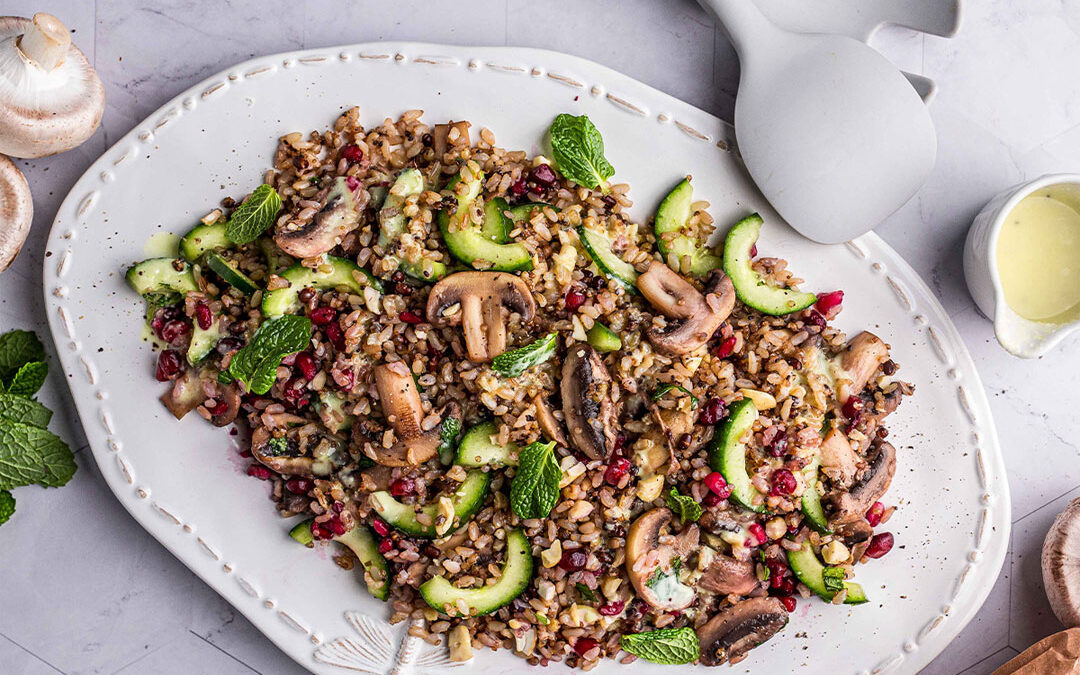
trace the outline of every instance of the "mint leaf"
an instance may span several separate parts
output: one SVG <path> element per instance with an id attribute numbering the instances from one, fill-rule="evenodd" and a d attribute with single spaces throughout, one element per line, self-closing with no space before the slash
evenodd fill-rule
<path id="1" fill-rule="evenodd" d="M 276 379 L 277 368 L 285 356 L 303 350 L 310 344 L 311 330 L 310 318 L 292 315 L 286 315 L 265 322 L 259 327 L 249 344 L 242 348 L 234 354 L 229 366 L 228 371 L 231 376 L 244 384 L 248 390 L 261 395 L 269 391 Z"/>
<path id="2" fill-rule="evenodd" d="M 72 452 L 64 441 L 47 430 L 19 422 L 1 420 L 0 425 L 0 491 L 36 483 L 48 487 L 58 487 L 67 483 L 77 470 Z"/>
<path id="3" fill-rule="evenodd" d="M 844 589 L 845 572 L 842 568 L 836 567 L 825 567 L 823 571 L 823 578 L 825 589 L 832 593 L 836 593 Z"/>
<path id="4" fill-rule="evenodd" d="M 447 416 L 443 421 L 440 433 L 440 442 L 437 452 L 441 462 L 446 465 L 452 464 L 456 445 L 456 441 L 461 429 L 461 421 L 458 417 L 452 416 Z"/>
<path id="5" fill-rule="evenodd" d="M 679 493 L 678 489 L 673 487 L 665 499 L 668 506 L 674 513 L 678 515 L 683 523 L 692 522 L 696 522 L 701 516 L 703 512 L 702 506 L 690 496 L 686 496 Z"/>
<path id="6" fill-rule="evenodd" d="M 15 499 L 11 493 L 5 490 L 6 491 L 0 491 L 0 525 L 1 525 L 8 521 L 15 511 Z"/>
<path id="7" fill-rule="evenodd" d="M 692 408 L 696 407 L 699 402 L 698 398 L 691 393 L 688 389 L 680 385 L 666 383 L 658 387 L 650 397 L 652 401 L 657 401 L 669 392 L 673 390 L 678 390 L 690 397 Z"/>
<path id="8" fill-rule="evenodd" d="M 7 381 L 24 365 L 29 362 L 43 361 L 45 357 L 44 346 L 33 332 L 21 330 L 13 330 L 0 335 L 0 377 Z"/>
<path id="9" fill-rule="evenodd" d="M 684 627 L 675 629 L 662 629 L 649 632 L 623 635 L 620 639 L 620 645 L 622 649 L 649 662 L 666 665 L 675 665 L 692 663 L 698 659 L 700 654 L 699 640 L 693 628 Z"/>
<path id="10" fill-rule="evenodd" d="M 586 601 L 595 603 L 598 602 L 598 598 L 595 592 L 584 583 L 578 582 L 575 587 L 578 592 Z"/>
<path id="11" fill-rule="evenodd" d="M 592 189 L 599 188 L 608 193 L 606 180 L 614 174 L 614 169 L 604 156 L 604 143 L 600 133 L 587 116 L 574 116 L 567 114 L 560 114 L 554 120 L 549 130 L 552 153 L 556 166 L 564 177 L 578 184 Z"/>
<path id="12" fill-rule="evenodd" d="M 554 331 L 526 346 L 506 352 L 495 357 L 492 363 L 492 369 L 504 377 L 516 377 L 529 368 L 544 362 L 553 357 L 556 351 L 558 343 L 557 339 L 558 333 Z"/>
<path id="13" fill-rule="evenodd" d="M 281 207 L 281 199 L 272 186 L 264 184 L 255 189 L 251 196 L 243 203 L 233 211 L 228 220 L 225 233 L 227 238 L 235 244 L 245 244 L 254 240 L 272 225 Z"/>
<path id="14" fill-rule="evenodd" d="M 558 501 L 559 489 L 562 473 L 554 454 L 555 442 L 545 443 L 537 441 L 524 448 L 519 455 L 519 466 L 511 483 L 510 500 L 513 512 L 523 519 L 545 518 Z"/>
<path id="15" fill-rule="evenodd" d="M 37 402 L 23 397 L 8 393 L 0 393 L 0 420 L 4 420 L 23 423 L 32 426 L 43 428 L 47 426 L 53 413 L 44 406 Z"/>
<path id="16" fill-rule="evenodd" d="M 18 369 L 7 388 L 9 393 L 18 396 L 29 398 L 36 394 L 43 384 L 48 372 L 48 366 L 43 360 L 24 364 Z"/>

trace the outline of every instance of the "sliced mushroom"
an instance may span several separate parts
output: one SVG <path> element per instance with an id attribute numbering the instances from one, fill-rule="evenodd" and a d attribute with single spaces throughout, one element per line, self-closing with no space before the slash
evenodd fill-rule
<path id="1" fill-rule="evenodd" d="M 350 188 L 346 178 L 338 177 L 324 199 L 322 209 L 307 223 L 288 222 L 275 235 L 274 241 L 284 252 L 301 259 L 312 258 L 322 255 L 341 243 L 345 235 L 357 228 L 370 198 L 366 189 L 358 185 L 355 190 Z"/>
<path id="2" fill-rule="evenodd" d="M 759 584 L 755 570 L 755 564 L 748 560 L 739 560 L 723 554 L 717 554 L 705 570 L 697 585 L 704 590 L 721 595 L 735 594 L 742 595 L 747 595 L 757 588 Z"/>
<path id="3" fill-rule="evenodd" d="M 569 444 L 563 431 L 561 423 L 556 419 L 551 405 L 545 397 L 538 393 L 532 400 L 536 409 L 537 421 L 541 431 L 549 440 L 553 440 L 560 445 L 569 448 Z"/>
<path id="4" fill-rule="evenodd" d="M 732 282 L 722 271 L 714 272 L 703 295 L 691 284 L 665 264 L 654 259 L 646 273 L 639 275 L 636 286 L 652 305 L 672 321 L 663 329 L 650 328 L 646 335 L 649 340 L 660 352 L 676 355 L 693 352 L 705 344 L 721 324 L 730 314 L 734 306 L 735 294 Z"/>
<path id="5" fill-rule="evenodd" d="M 862 392 L 870 378 L 889 357 L 889 346 L 872 333 L 863 331 L 849 341 L 839 359 L 838 389 L 837 396 L 841 404 L 845 403 L 849 398 Z"/>
<path id="6" fill-rule="evenodd" d="M 632 524 L 627 536 L 625 552 L 627 574 L 638 595 L 652 607 L 665 611 L 681 610 L 690 605 L 695 599 L 694 589 L 678 581 L 674 563 L 676 559 L 683 560 L 698 548 L 699 528 L 693 524 L 674 537 L 668 536 L 668 529 L 673 517 L 672 512 L 666 508 L 655 508 L 644 513 Z"/>
<path id="7" fill-rule="evenodd" d="M 199 406 L 206 398 L 201 380 L 195 370 L 187 370 L 177 378 L 171 389 L 161 396 L 160 400 L 176 419 L 181 419 L 187 414 Z"/>
<path id="8" fill-rule="evenodd" d="M 613 397 L 614 387 L 612 380 L 599 354 L 590 345 L 578 343 L 570 347 L 562 367 L 560 384 L 563 413 L 572 446 L 592 459 L 605 459 L 613 452 L 616 437 L 617 410 Z"/>
<path id="9" fill-rule="evenodd" d="M 718 613 L 697 629 L 701 652 L 700 663 L 711 667 L 727 662 L 736 663 L 750 650 L 768 640 L 787 625 L 789 616 L 780 600 L 774 597 L 758 597 L 744 600 Z"/>
<path id="10" fill-rule="evenodd" d="M 889 442 L 879 441 L 872 448 L 867 467 L 847 491 L 838 490 L 827 495 L 825 499 L 831 516 L 830 521 L 836 524 L 848 523 L 864 517 L 867 510 L 885 494 L 895 473 L 896 465 L 895 449 Z"/>
<path id="11" fill-rule="evenodd" d="M 252 433 L 251 451 L 254 458 L 265 466 L 282 475 L 315 478 L 330 475 L 335 465 L 335 455 L 328 439 L 320 439 L 311 456 L 303 454 L 295 438 L 290 435 L 284 437 L 286 442 L 284 450 L 272 443 L 273 439 L 269 430 L 265 427 L 260 427 Z"/>
<path id="12" fill-rule="evenodd" d="M 84 54 L 71 43 L 70 31 L 55 16 L 37 12 L 32 20 L 19 17 L 0 17 L 0 149 L 9 156 L 32 158 L 56 154 L 78 146 L 90 137 L 99 126 L 104 108 L 105 95 L 102 83 Z"/>
<path id="13" fill-rule="evenodd" d="M 822 441 L 820 448 L 821 469 L 830 480 L 837 485 L 846 489 L 852 484 L 863 462 L 853 449 L 847 435 L 837 427 L 833 426 Z"/>
<path id="14" fill-rule="evenodd" d="M 240 409 L 241 397 L 239 389 L 235 384 L 223 385 L 215 383 L 215 391 L 214 400 L 219 403 L 224 401 L 227 405 L 224 412 L 211 416 L 210 421 L 214 426 L 223 427 L 233 423 L 238 415 Z"/>
<path id="15" fill-rule="evenodd" d="M 851 559 L 856 561 L 860 560 L 867 549 L 873 536 L 873 527 L 864 519 L 859 519 L 836 528 L 835 533 L 847 546 L 850 550 Z"/>
<path id="16" fill-rule="evenodd" d="M 448 275 L 432 288 L 427 301 L 426 312 L 428 321 L 436 325 L 462 325 L 469 359 L 475 362 L 488 362 L 506 350 L 506 321 L 508 312 L 517 312 L 525 323 L 535 316 L 536 305 L 528 286 L 517 276 L 501 272 L 485 272 L 471 271 Z"/>
<path id="17" fill-rule="evenodd" d="M 1044 585 L 1054 614 L 1065 627 L 1070 628 L 1080 626 L 1080 497 L 1071 501 L 1062 513 L 1058 515 L 1046 536 L 1042 550 L 1041 563 Z"/>
<path id="18" fill-rule="evenodd" d="M 377 366 L 374 371 L 376 387 L 384 415 L 395 433 L 395 440 L 388 449 L 379 443 L 369 444 L 374 450 L 373 460 L 385 466 L 414 466 L 427 461 L 436 455 L 442 440 L 443 425 L 449 416 L 460 420 L 461 412 L 457 403 L 451 402 L 442 409 L 440 422 L 426 431 L 422 426 L 424 415 L 420 397 L 411 372 L 403 362 L 398 361 Z"/>
<path id="19" fill-rule="evenodd" d="M 31 226 L 33 215 L 33 207 L 31 193 L 26 179 L 13 162 L 5 156 L 0 155 L 0 272 L 7 270 L 21 250 Z"/>

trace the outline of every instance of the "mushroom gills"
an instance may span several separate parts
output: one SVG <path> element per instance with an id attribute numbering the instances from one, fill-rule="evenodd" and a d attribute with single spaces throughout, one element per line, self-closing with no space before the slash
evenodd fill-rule
<path id="1" fill-rule="evenodd" d="M 452 273 L 439 281 L 429 293 L 426 309 L 426 318 L 434 325 L 462 325 L 469 360 L 480 363 L 491 361 L 506 349 L 506 320 L 509 312 L 516 312 L 526 324 L 535 317 L 536 305 L 528 286 L 519 277 L 503 272 L 473 272 Z"/>
<path id="2" fill-rule="evenodd" d="M 727 662 L 736 662 L 752 649 L 767 641 L 787 625 L 789 616 L 780 600 L 774 597 L 758 597 L 744 600 L 718 613 L 697 629 L 701 650 L 701 663 L 708 666 L 720 665 Z"/>
<path id="3" fill-rule="evenodd" d="M 687 354 L 703 347 L 733 310 L 736 295 L 730 279 L 722 271 L 714 271 L 707 284 L 704 295 L 689 282 L 666 265 L 654 260 L 646 273 L 639 276 L 637 281 L 638 287 L 647 300 L 671 321 L 663 328 L 651 327 L 647 333 L 647 338 L 659 351 L 673 355 Z"/>
<path id="4" fill-rule="evenodd" d="M 831 516 L 831 522 L 838 524 L 848 523 L 862 518 L 868 509 L 885 494 L 895 473 L 896 465 L 895 447 L 884 441 L 879 441 L 872 448 L 867 467 L 848 490 L 835 490 L 826 496 L 826 510 Z"/>
<path id="5" fill-rule="evenodd" d="M 759 585 L 755 570 L 755 564 L 747 560 L 739 560 L 723 554 L 716 554 L 697 583 L 698 588 L 720 595 L 736 594 L 741 595 L 747 595 L 756 589 Z"/>
<path id="6" fill-rule="evenodd" d="M 1057 516 L 1046 536 L 1042 550 L 1041 559 L 1042 574 L 1047 596 L 1054 614 L 1068 628 L 1080 626 L 1080 498 L 1072 500 L 1063 512 Z"/>
<path id="7" fill-rule="evenodd" d="M 21 250 L 31 226 L 33 215 L 33 207 L 32 198 L 28 184 L 24 176 L 10 159 L 0 154 L 0 222 L 5 224 L 0 230 L 0 272 L 6 270 L 13 262 Z"/>
<path id="8" fill-rule="evenodd" d="M 613 396 L 613 382 L 600 356 L 591 346 L 579 344 L 570 348 L 562 368 L 560 384 L 563 412 L 572 445 L 591 459 L 603 459 L 608 457 L 613 450 L 616 437 L 617 412 Z"/>
<path id="9" fill-rule="evenodd" d="M 285 252 L 297 258 L 306 259 L 323 255 L 341 243 L 345 235 L 358 227 L 369 200 L 369 193 L 361 186 L 354 190 L 350 188 L 346 177 L 338 177 L 327 194 L 321 210 L 307 223 L 293 228 L 294 224 L 287 223 L 274 237 L 275 243 Z"/>

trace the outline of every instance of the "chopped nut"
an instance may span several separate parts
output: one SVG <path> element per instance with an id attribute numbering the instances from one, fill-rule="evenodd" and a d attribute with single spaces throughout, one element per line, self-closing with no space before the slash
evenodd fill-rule
<path id="1" fill-rule="evenodd" d="M 766 522 L 765 529 L 767 536 L 774 541 L 780 539 L 786 535 L 788 529 L 787 524 L 783 517 L 777 516 Z"/>
<path id="2" fill-rule="evenodd" d="M 574 603 L 570 607 L 561 617 L 564 624 L 574 627 L 582 627 L 590 625 L 600 620 L 600 614 L 595 608 Z"/>
<path id="3" fill-rule="evenodd" d="M 593 504 L 585 500 L 578 500 L 571 508 L 568 513 L 568 517 L 573 521 L 582 520 L 588 517 L 593 512 Z"/>
<path id="4" fill-rule="evenodd" d="M 641 480 L 638 485 L 637 492 L 638 498 L 647 503 L 653 501 L 658 498 L 664 486 L 665 476 L 660 474 Z"/>
<path id="5" fill-rule="evenodd" d="M 452 500 L 448 497 L 442 496 L 438 499 L 437 510 L 438 514 L 444 518 L 439 522 L 437 522 L 435 530 L 437 535 L 441 536 L 450 530 L 454 524 L 455 512 Z"/>
<path id="6" fill-rule="evenodd" d="M 558 564 L 563 554 L 561 542 L 560 540 L 555 540 L 552 544 L 550 548 L 546 549 L 541 552 L 541 559 L 542 565 L 546 568 L 551 568 Z"/>
<path id="7" fill-rule="evenodd" d="M 620 587 L 622 582 L 621 578 L 614 576 L 606 577 L 601 584 L 601 590 L 604 596 L 611 600 L 618 600 L 618 590 Z"/>
<path id="8" fill-rule="evenodd" d="M 463 624 L 459 624 L 452 629 L 449 634 L 448 641 L 451 662 L 463 662 L 471 660 L 473 656 L 472 649 L 472 640 L 467 626 Z"/>
<path id="9" fill-rule="evenodd" d="M 830 565 L 837 565 L 847 562 L 850 557 L 850 553 L 847 547 L 841 542 L 837 540 L 833 540 L 822 547 L 821 551 L 824 562 Z"/>
<path id="10" fill-rule="evenodd" d="M 743 397 L 752 401 L 759 411 L 774 408 L 777 404 L 776 399 L 768 393 L 752 389 L 744 388 L 739 390 Z"/>

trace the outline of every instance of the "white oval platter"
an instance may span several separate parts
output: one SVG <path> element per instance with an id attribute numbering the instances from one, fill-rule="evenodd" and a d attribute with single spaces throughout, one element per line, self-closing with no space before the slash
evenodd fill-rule
<path id="1" fill-rule="evenodd" d="M 153 379 L 153 356 L 141 337 L 143 303 L 124 285 L 124 270 L 143 255 L 144 243 L 157 232 L 183 233 L 224 196 L 240 197 L 260 182 L 281 134 L 327 128 L 343 109 L 359 104 L 365 125 L 421 107 L 428 122 L 466 119 L 493 130 L 500 146 L 538 151 L 542 134 L 556 113 L 588 114 L 602 132 L 617 180 L 631 183 L 635 217 L 644 220 L 673 183 L 689 172 L 720 226 L 756 209 L 767 219 L 760 250 L 787 259 L 809 289 L 847 291 L 839 325 L 849 331 L 870 328 L 891 344 L 903 378 L 917 387 L 893 417 L 890 438 L 899 449 L 899 469 L 886 502 L 900 506 L 887 525 L 898 545 L 887 557 L 858 569 L 872 602 L 853 608 L 801 600 L 788 628 L 736 667 L 746 672 L 916 673 L 949 643 L 977 611 L 997 577 L 1007 546 L 1010 522 L 1008 486 L 990 411 L 970 356 L 942 307 L 910 267 L 873 233 L 845 245 L 821 246 L 801 238 L 780 221 L 753 187 L 733 150 L 733 130 L 721 120 L 607 68 L 570 56 L 540 50 L 377 43 L 267 56 L 236 65 L 177 96 L 111 147 L 76 184 L 56 215 L 44 261 L 44 287 L 49 324 L 95 459 L 111 489 L 140 524 L 295 660 L 318 674 L 440 672 L 451 668 L 444 650 L 405 636 L 406 626 L 385 624 L 386 609 L 326 555 L 295 545 L 267 497 L 267 484 L 248 478 L 229 436 L 193 415 L 179 423 L 156 401 L 163 387 Z M 484 652 L 476 661 L 515 674 L 530 670 L 525 662 L 505 652 Z M 645 673 L 650 665 L 601 664 L 600 672 Z"/>

